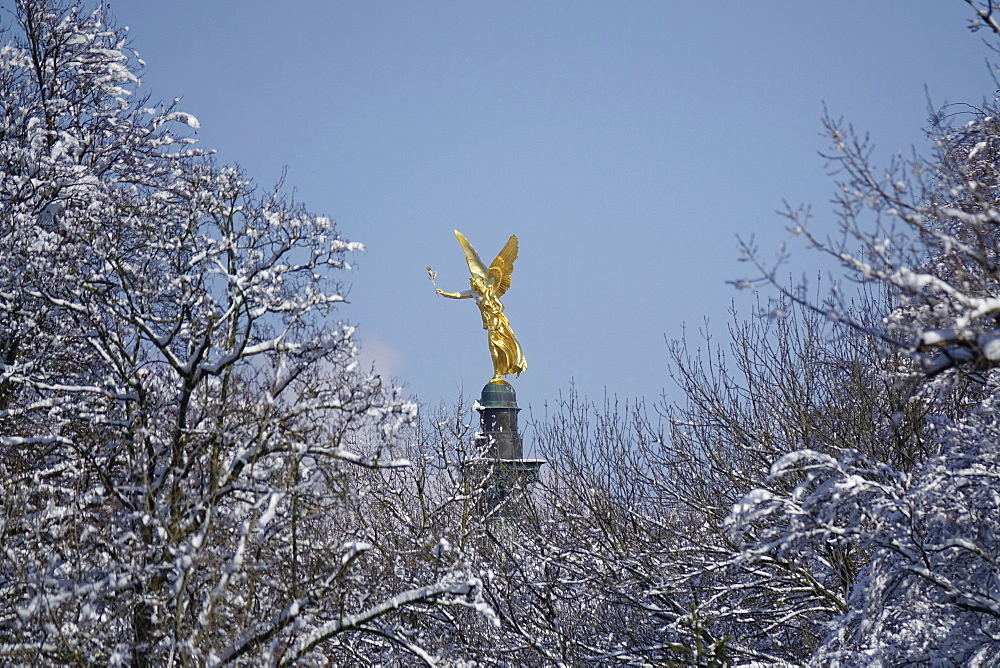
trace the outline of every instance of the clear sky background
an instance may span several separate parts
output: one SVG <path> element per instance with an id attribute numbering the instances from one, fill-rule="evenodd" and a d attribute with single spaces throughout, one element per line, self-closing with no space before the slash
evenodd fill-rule
<path id="1" fill-rule="evenodd" d="M 513 382 L 521 405 L 539 410 L 574 384 L 584 395 L 657 398 L 670 387 L 666 339 L 696 338 L 707 317 L 717 341 L 725 341 L 729 305 L 750 314 L 755 298 L 725 283 L 748 272 L 738 260 L 736 237 L 754 235 L 764 249 L 786 240 L 781 201 L 812 204 L 817 226 L 834 227 L 828 203 L 835 189 L 820 155 L 822 105 L 870 133 L 882 155 L 924 145 L 928 103 L 977 102 L 994 94 L 983 33 L 969 34 L 970 9 L 962 0 L 672 1 L 405 2 L 317 0 L 111 0 L 110 11 L 132 31 L 133 45 L 148 64 L 142 88 L 156 100 L 182 97 L 181 108 L 200 119 L 199 141 L 226 163 L 238 163 L 265 188 L 288 167 L 287 185 L 312 210 L 335 218 L 344 237 L 367 244 L 348 280 L 352 285 L 342 317 L 358 325 L 366 356 L 426 404 L 453 403 L 462 390 L 470 403 L 493 372 L 476 305 L 437 297 L 423 267 L 432 265 L 444 290 L 466 290 L 468 271 L 451 229 L 461 229 L 488 263 L 511 234 L 518 234 L 522 249 L 504 306 L 525 351 L 530 369 Z M 818 256 L 798 248 L 794 272 L 814 272 Z"/>

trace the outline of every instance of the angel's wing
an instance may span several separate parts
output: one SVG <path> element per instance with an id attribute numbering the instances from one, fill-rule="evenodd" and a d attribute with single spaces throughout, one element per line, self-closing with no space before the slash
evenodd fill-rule
<path id="1" fill-rule="evenodd" d="M 503 248 L 493 261 L 489 267 L 488 274 L 494 285 L 497 297 L 501 296 L 509 289 L 511 282 L 511 275 L 513 271 L 513 264 L 518 256 L 518 240 L 516 236 L 512 235 L 508 240 Z"/>
<path id="2" fill-rule="evenodd" d="M 454 233 L 464 252 L 470 272 L 473 276 L 481 278 L 485 280 L 488 278 L 488 271 L 478 254 L 466 238 L 456 229 Z"/>

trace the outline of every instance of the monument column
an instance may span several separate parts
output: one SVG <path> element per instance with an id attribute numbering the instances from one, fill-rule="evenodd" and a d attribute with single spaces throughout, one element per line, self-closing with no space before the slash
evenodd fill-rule
<path id="1" fill-rule="evenodd" d="M 512 386 L 505 382 L 500 383 L 490 382 L 483 389 L 476 409 L 480 414 L 480 432 L 476 435 L 478 451 L 488 458 L 506 460 L 521 459 L 523 454 L 522 440 L 518 428 L 517 415 L 520 410 L 516 402 L 516 395 Z"/>
<path id="2" fill-rule="evenodd" d="M 484 387 L 476 407 L 480 414 L 480 431 L 476 437 L 477 450 L 480 454 L 480 460 L 486 468 L 487 474 L 486 483 L 485 510 L 491 511 L 503 504 L 518 489 L 523 489 L 529 484 L 538 481 L 540 468 L 546 461 L 538 459 L 524 459 L 522 440 L 518 427 L 517 415 L 521 408 L 517 407 L 515 389 L 506 382 L 491 381 Z M 507 516 L 515 516 L 518 512 L 514 506 L 508 506 L 501 514 Z"/>
<path id="3" fill-rule="evenodd" d="M 469 242 L 457 229 L 453 231 L 463 251 L 470 273 L 470 290 L 448 292 L 436 287 L 436 273 L 428 266 L 428 275 L 435 286 L 437 294 L 450 299 L 474 299 L 480 311 L 493 366 L 493 376 L 483 389 L 476 407 L 480 414 L 480 431 L 476 434 L 477 457 L 469 465 L 469 472 L 476 471 L 486 483 L 485 512 L 492 512 L 506 501 L 516 489 L 523 489 L 528 483 L 537 481 L 539 470 L 544 460 L 523 460 L 523 446 L 517 423 L 518 408 L 514 388 L 502 378 L 508 375 L 518 376 L 528 367 L 520 345 L 506 316 L 500 299 L 510 286 L 514 262 L 518 256 L 518 238 L 512 234 L 488 268 Z M 508 503 L 500 513 L 510 515 L 516 513 Z"/>

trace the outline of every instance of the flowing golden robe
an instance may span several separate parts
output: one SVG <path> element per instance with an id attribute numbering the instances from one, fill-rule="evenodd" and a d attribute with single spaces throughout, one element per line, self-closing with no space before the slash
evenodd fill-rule
<path id="1" fill-rule="evenodd" d="M 503 313 L 503 306 L 500 301 L 491 295 L 478 295 L 477 302 L 482 314 L 483 327 L 488 333 L 488 343 L 494 367 L 494 376 L 491 382 L 502 380 L 502 376 L 512 374 L 517 376 L 528 367 L 520 345 L 507 318 Z"/>

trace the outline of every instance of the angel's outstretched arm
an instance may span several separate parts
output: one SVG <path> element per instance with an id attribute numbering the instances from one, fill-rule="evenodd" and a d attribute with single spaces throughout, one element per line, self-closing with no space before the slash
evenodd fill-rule
<path id="1" fill-rule="evenodd" d="M 451 293 L 442 291 L 440 288 L 435 291 L 441 296 L 453 299 L 459 299 L 472 298 L 476 295 L 472 291 L 468 291 L 456 292 Z"/>

